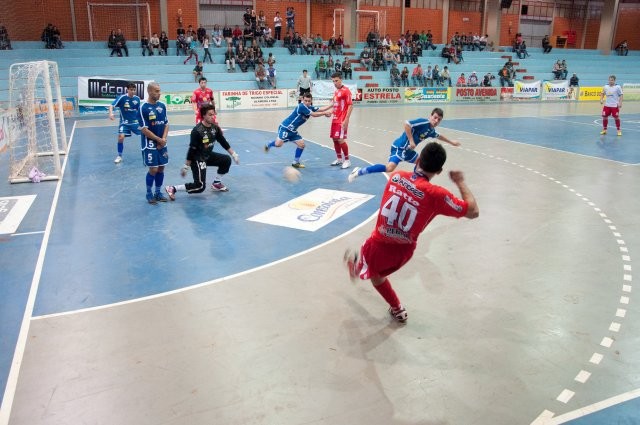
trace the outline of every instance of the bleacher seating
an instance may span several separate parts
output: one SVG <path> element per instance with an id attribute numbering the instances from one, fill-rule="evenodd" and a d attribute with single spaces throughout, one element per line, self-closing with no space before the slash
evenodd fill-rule
<path id="1" fill-rule="evenodd" d="M 8 101 L 8 69 L 12 63 L 46 59 L 57 61 L 60 69 L 62 94 L 66 96 L 77 96 L 77 76 L 96 76 L 132 79 L 153 79 L 160 82 L 164 92 L 191 92 L 195 86 L 192 74 L 194 61 L 184 66 L 184 56 L 177 56 L 175 47 L 170 47 L 168 56 L 143 57 L 137 42 L 129 42 L 129 57 L 110 57 L 105 42 L 66 42 L 63 50 L 48 50 L 43 48 L 43 42 L 13 42 L 14 50 L 2 52 L 0 56 L 0 102 Z M 625 57 L 616 56 L 615 52 L 606 56 L 595 50 L 555 49 L 549 54 L 543 54 L 541 48 L 528 48 L 531 58 L 519 59 L 506 47 L 493 52 L 465 51 L 462 64 L 448 64 L 454 83 L 461 72 L 468 76 L 474 70 L 480 78 L 489 71 L 495 75 L 510 55 L 517 64 L 516 68 L 522 71 L 516 76 L 520 79 L 552 79 L 552 64 L 559 59 L 567 60 L 569 76 L 574 72 L 578 74 L 582 86 L 600 86 L 606 83 L 608 75 L 616 73 L 619 83 L 630 82 L 637 83 L 640 75 L 640 52 L 631 52 Z M 216 90 L 257 89 L 252 69 L 245 73 L 238 69 L 233 73 L 227 73 L 224 61 L 224 48 L 211 48 L 215 64 L 205 64 L 205 75 L 209 80 L 209 86 Z M 311 76 L 315 77 L 314 67 L 318 56 L 290 55 L 287 49 L 280 47 L 262 49 L 267 56 L 270 51 L 276 58 L 278 88 L 294 88 L 302 69 L 308 69 Z M 353 64 L 353 78 L 360 86 L 375 85 L 382 87 L 390 86 L 388 71 L 374 71 L 358 70 Z M 419 60 L 425 70 L 428 65 L 447 65 L 446 60 L 439 56 L 440 50 L 424 50 Z M 345 49 L 344 54 L 351 58 L 358 57 L 365 43 L 357 43 L 353 48 Z M 411 72 L 415 65 L 407 64 Z M 169 46 L 176 46 L 172 40 Z"/>

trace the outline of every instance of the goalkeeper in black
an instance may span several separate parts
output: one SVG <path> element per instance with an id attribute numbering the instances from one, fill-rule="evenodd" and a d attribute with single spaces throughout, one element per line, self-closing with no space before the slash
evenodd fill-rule
<path id="1" fill-rule="evenodd" d="M 217 173 L 211 186 L 211 191 L 225 192 L 229 190 L 221 180 L 221 176 L 229 172 L 232 160 L 239 165 L 239 156 L 232 148 L 224 136 L 222 130 L 215 122 L 215 108 L 212 104 L 202 105 L 200 109 L 202 121 L 193 128 L 190 137 L 190 142 L 185 163 L 181 170 L 182 177 L 186 176 L 187 170 L 191 170 L 193 177 L 193 183 L 166 186 L 165 189 L 169 197 L 173 202 L 177 191 L 185 191 L 189 193 L 202 193 L 206 187 L 206 175 L 207 167 L 217 167 Z M 228 152 L 231 156 L 212 151 L 216 141 Z"/>

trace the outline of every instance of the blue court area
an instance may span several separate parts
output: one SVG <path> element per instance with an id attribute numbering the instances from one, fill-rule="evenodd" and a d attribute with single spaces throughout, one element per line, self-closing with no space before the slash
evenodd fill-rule
<path id="1" fill-rule="evenodd" d="M 565 422 L 564 423 L 568 425 L 602 425 L 606 424 L 625 425 L 636 425 L 640 422 L 638 417 L 640 410 L 640 399 L 635 398 L 598 411 L 576 419 Z"/>
<path id="2" fill-rule="evenodd" d="M 591 115 L 575 115 L 548 117 L 523 117 L 468 119 L 458 119 L 447 117 L 444 127 L 468 132 L 562 151 L 616 161 L 628 164 L 640 164 L 640 152 L 637 141 L 640 137 L 640 114 L 624 114 L 624 109 L 621 116 L 623 136 L 617 137 L 614 120 L 609 118 L 608 135 L 599 135 L 602 126 L 600 117 Z"/>
<path id="3" fill-rule="evenodd" d="M 355 187 L 348 185 L 346 177 L 349 171 L 328 166 L 335 158 L 334 150 L 309 142 L 301 160 L 307 165 L 298 184 L 283 179 L 283 169 L 292 162 L 295 146 L 287 144 L 266 154 L 263 150 L 264 143 L 274 138 L 274 133 L 232 128 L 226 129 L 225 134 L 231 145 L 240 154 L 240 165 L 233 165 L 223 180 L 231 191 L 224 193 L 207 191 L 193 196 L 179 191 L 176 201 L 151 205 L 145 201 L 145 168 L 142 163 L 138 137 L 126 138 L 123 163 L 114 165 L 116 136 L 114 127 L 76 128 L 52 225 L 34 309 L 33 316 L 58 313 L 132 300 L 198 284 L 256 268 L 312 248 L 349 231 L 368 219 L 378 208 L 381 190 L 387 180 L 382 174 L 369 176 Z M 3 185 L 3 196 L 37 194 L 36 198 L 15 235 L 0 235 L 0 265 L 3 269 L 0 290 L 0 395 L 4 389 L 57 182 L 43 182 L 38 184 Z M 317 189 L 356 192 L 371 195 L 369 199 L 314 232 L 253 221 L 247 219 Z M 178 175 L 186 154 L 191 127 L 172 126 L 171 130 L 180 134 L 168 137 L 170 161 L 165 174 L 165 185 L 187 183 Z M 6 175 L 8 155 L 2 155 L 0 172 Z M 210 185 L 216 170 L 209 168 L 207 178 Z M 366 164 L 352 156 L 354 167 Z M 289 283 L 295 287 L 297 277 L 292 275 Z"/>

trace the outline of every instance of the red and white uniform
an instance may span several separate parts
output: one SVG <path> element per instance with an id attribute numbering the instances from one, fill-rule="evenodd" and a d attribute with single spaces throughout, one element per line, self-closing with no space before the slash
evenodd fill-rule
<path id="1" fill-rule="evenodd" d="M 344 85 L 335 91 L 333 99 L 333 111 L 331 128 L 330 133 L 330 138 L 335 139 L 347 139 L 347 131 L 343 130 L 342 125 L 347 115 L 347 111 L 352 104 L 352 96 L 351 92 L 347 86 Z"/>
<path id="2" fill-rule="evenodd" d="M 200 87 L 193 92 L 191 99 L 192 104 L 197 104 L 196 117 L 196 124 L 200 123 L 202 120 L 200 113 L 200 107 L 209 104 L 215 105 L 213 97 L 213 91 L 209 88 L 205 88 L 204 92 Z M 217 118 L 216 123 L 217 125 Z"/>
<path id="3" fill-rule="evenodd" d="M 361 269 L 359 277 L 364 280 L 374 277 L 383 277 L 391 274 L 399 269 L 410 260 L 416 247 L 418 237 L 430 222 L 438 215 L 443 215 L 458 218 L 466 216 L 468 208 L 468 202 L 458 198 L 446 189 L 430 183 L 426 177 L 407 171 L 400 171 L 392 174 L 385 188 L 383 195 L 375 229 L 361 247 L 361 254 L 359 258 Z"/>
<path id="4" fill-rule="evenodd" d="M 603 117 L 611 115 L 615 118 L 617 118 L 619 114 L 619 106 L 620 98 L 623 94 L 622 89 L 617 83 L 612 86 L 607 84 L 603 87 L 603 91 L 605 95 L 605 100 L 602 113 Z"/>

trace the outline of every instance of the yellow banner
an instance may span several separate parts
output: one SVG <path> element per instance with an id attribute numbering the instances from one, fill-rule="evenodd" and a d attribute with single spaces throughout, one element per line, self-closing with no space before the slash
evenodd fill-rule
<path id="1" fill-rule="evenodd" d="M 579 101 L 599 101 L 601 93 L 602 93 L 603 87 L 580 87 L 579 97 Z"/>

